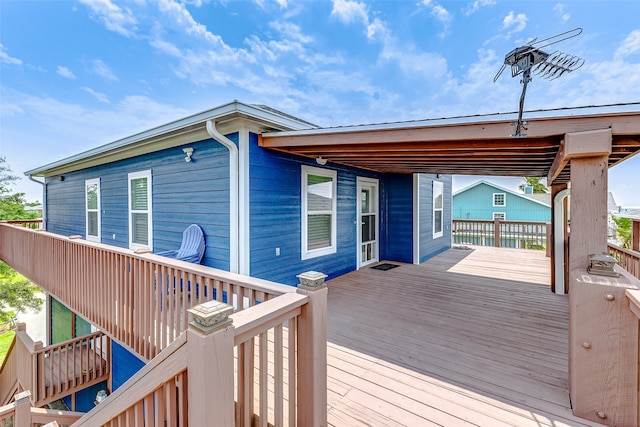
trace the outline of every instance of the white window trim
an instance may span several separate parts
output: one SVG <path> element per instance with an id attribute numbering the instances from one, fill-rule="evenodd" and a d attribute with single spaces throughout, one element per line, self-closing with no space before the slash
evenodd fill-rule
<path id="1" fill-rule="evenodd" d="M 506 207 L 506 193 L 493 193 L 492 198 L 492 206 L 495 207 Z M 502 204 L 497 204 L 495 203 L 496 195 L 502 195 L 504 203 Z"/>
<path id="2" fill-rule="evenodd" d="M 152 196 L 152 179 L 151 170 L 144 170 L 146 171 L 133 172 L 128 174 L 128 219 L 129 241 L 129 248 L 133 250 L 140 249 L 148 249 L 153 250 L 153 235 Z M 149 221 L 148 228 L 148 239 L 149 245 L 141 245 L 132 242 L 132 229 L 131 224 L 132 219 L 131 198 L 131 179 L 147 178 L 148 182 L 147 186 L 148 208 L 146 211 L 138 211 L 147 213 Z"/>
<path id="3" fill-rule="evenodd" d="M 434 180 L 432 190 L 432 233 L 433 239 L 439 238 L 443 236 L 444 224 L 444 187 L 443 182 Z M 436 209 L 435 204 L 436 192 L 436 188 L 439 188 L 443 198 L 442 203 L 442 208 Z M 441 213 L 440 217 L 441 219 L 441 230 L 438 232 L 435 231 L 436 227 L 435 220 L 436 215 L 434 214 L 439 210 Z"/>
<path id="4" fill-rule="evenodd" d="M 337 234 L 336 230 L 337 226 L 337 171 L 333 170 L 325 169 L 302 165 L 301 176 L 301 213 L 302 217 L 301 238 L 301 259 L 304 260 L 335 253 L 337 252 L 337 244 L 336 240 Z M 331 214 L 331 246 L 311 250 L 307 250 L 308 219 L 307 206 L 307 176 L 311 174 L 332 178 L 332 190 L 333 200 Z"/>
<path id="5" fill-rule="evenodd" d="M 502 221 L 505 221 L 506 219 L 506 212 L 493 212 L 493 220 L 497 219 L 496 218 L 496 215 L 500 215 L 503 217 L 499 219 Z"/>
<path id="6" fill-rule="evenodd" d="M 101 199 L 100 178 L 85 180 L 85 232 L 86 240 L 101 243 Z M 97 209 L 88 209 L 87 191 L 87 187 L 96 184 L 97 186 Z M 89 234 L 89 215 L 88 215 L 91 210 L 97 212 L 97 236 L 93 236 Z"/>

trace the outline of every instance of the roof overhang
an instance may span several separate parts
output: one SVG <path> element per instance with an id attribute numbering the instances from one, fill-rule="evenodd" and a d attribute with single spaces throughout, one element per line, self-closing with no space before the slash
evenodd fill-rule
<path id="1" fill-rule="evenodd" d="M 612 166 L 636 154 L 640 148 L 640 112 L 618 112 L 581 115 L 529 118 L 525 138 L 515 138 L 510 136 L 513 132 L 512 121 L 505 119 L 489 119 L 469 118 L 316 129 L 261 134 L 259 143 L 262 147 L 312 158 L 321 158 L 333 163 L 384 173 L 427 173 L 477 175 L 547 177 L 561 148 L 565 135 L 609 129 L 612 136 L 611 152 L 608 165 Z M 567 162 L 556 172 L 554 178 L 556 183 L 567 182 L 569 178 Z"/>
<path id="2" fill-rule="evenodd" d="M 147 130 L 55 162 L 24 172 L 28 176 L 37 176 L 48 177 L 137 156 L 211 138 L 206 130 L 206 123 L 209 119 L 214 121 L 220 132 L 234 132 L 234 125 L 243 120 L 250 122 L 253 128 L 259 128 L 261 132 L 303 129 L 313 128 L 315 125 L 265 106 L 245 104 L 237 101 L 228 104 Z"/>

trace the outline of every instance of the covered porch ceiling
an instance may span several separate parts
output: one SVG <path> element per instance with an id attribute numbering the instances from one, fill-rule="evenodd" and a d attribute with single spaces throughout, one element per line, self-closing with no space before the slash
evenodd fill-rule
<path id="1" fill-rule="evenodd" d="M 560 148 L 565 134 L 570 133 L 611 128 L 612 132 L 612 152 L 609 158 L 609 167 L 621 162 L 640 151 L 640 112 L 620 112 L 588 115 L 536 118 L 528 119 L 526 138 L 516 138 L 509 136 L 515 131 L 510 119 L 487 119 L 483 121 L 479 117 L 314 129 L 298 131 L 263 133 L 260 137 L 259 143 L 262 147 L 308 157 L 325 159 L 329 162 L 384 173 L 435 173 L 442 174 L 547 177 Z M 569 168 L 565 167 L 554 180 L 554 184 L 569 182 Z"/>

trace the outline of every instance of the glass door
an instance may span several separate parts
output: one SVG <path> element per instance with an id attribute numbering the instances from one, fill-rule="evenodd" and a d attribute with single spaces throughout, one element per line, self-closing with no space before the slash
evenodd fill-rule
<path id="1" fill-rule="evenodd" d="M 378 251 L 378 181 L 372 179 L 358 178 L 358 216 L 357 221 L 358 225 L 358 268 L 379 260 Z"/>

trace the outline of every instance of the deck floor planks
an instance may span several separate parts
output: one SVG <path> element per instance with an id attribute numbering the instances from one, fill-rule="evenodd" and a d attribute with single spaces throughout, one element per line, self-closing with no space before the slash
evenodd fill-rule
<path id="1" fill-rule="evenodd" d="M 549 291 L 549 262 L 543 252 L 511 249 L 473 247 L 469 250 L 452 249 L 419 266 L 407 265 L 386 272 L 365 268 L 329 281 L 328 327 L 329 423 L 334 426 L 459 425 L 497 426 L 594 426 L 599 425 L 574 417 L 571 413 L 567 389 L 567 299 Z"/>

